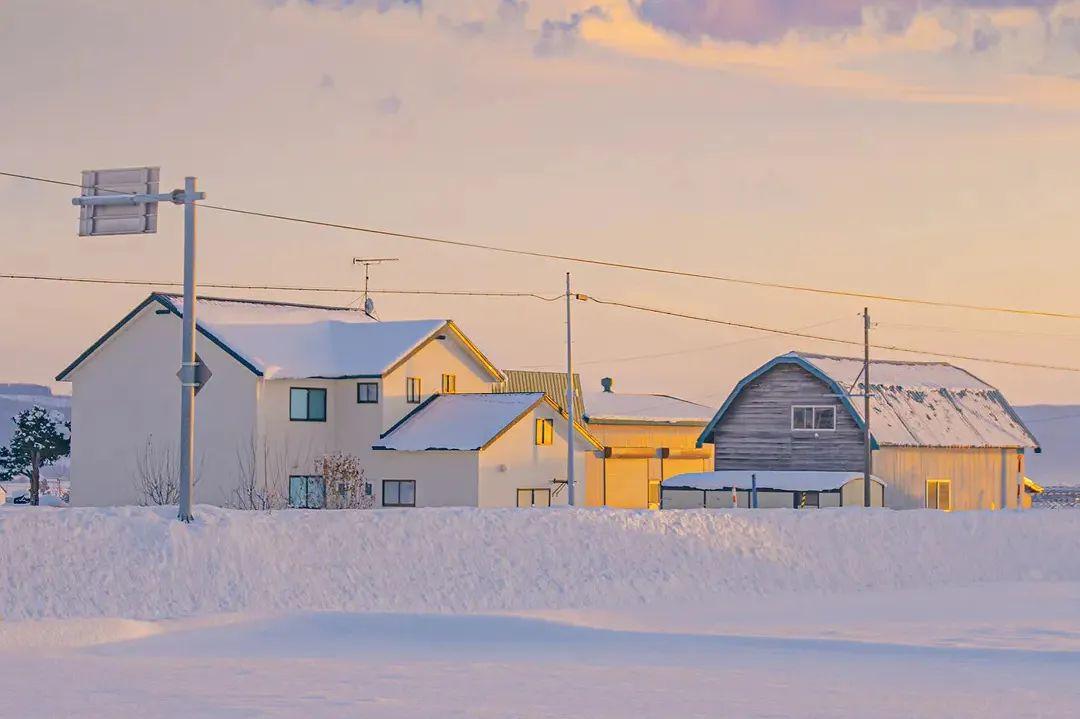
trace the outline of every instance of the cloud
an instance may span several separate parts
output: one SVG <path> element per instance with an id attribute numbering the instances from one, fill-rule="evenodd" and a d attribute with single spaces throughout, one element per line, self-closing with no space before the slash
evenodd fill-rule
<path id="1" fill-rule="evenodd" d="M 739 41 L 752 43 L 775 42 L 791 32 L 849 31 L 870 23 L 893 32 L 903 32 L 919 10 L 940 7 L 969 8 L 991 10 L 1021 8 L 1050 10 L 1063 0 L 791 0 L 640 0 L 634 7 L 641 20 L 661 29 L 695 42 L 707 37 L 718 41 Z"/>
<path id="2" fill-rule="evenodd" d="M 375 108 L 376 114 L 383 117 L 392 116 L 399 114 L 403 104 L 402 100 L 396 94 L 392 94 L 379 99 L 376 103 Z"/>
<path id="3" fill-rule="evenodd" d="M 539 39 L 534 47 L 534 54 L 540 57 L 567 55 L 574 49 L 580 36 L 583 23 L 590 18 L 608 20 L 608 15 L 604 8 L 594 4 L 583 11 L 572 13 L 568 20 L 544 20 L 541 26 Z"/>

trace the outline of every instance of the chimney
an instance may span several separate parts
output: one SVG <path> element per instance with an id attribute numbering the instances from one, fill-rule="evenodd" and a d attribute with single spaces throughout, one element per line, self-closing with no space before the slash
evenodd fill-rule
<path id="1" fill-rule="evenodd" d="M 601 383 L 604 393 L 611 393 L 612 391 L 613 382 L 612 378 L 608 377 L 601 378 Z"/>

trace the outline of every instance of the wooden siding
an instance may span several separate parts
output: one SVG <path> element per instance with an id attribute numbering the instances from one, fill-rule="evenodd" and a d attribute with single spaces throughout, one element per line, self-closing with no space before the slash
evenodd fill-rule
<path id="1" fill-rule="evenodd" d="M 959 510 L 1002 508 L 1001 487 L 1004 460 L 1007 508 L 1016 508 L 1017 470 L 1022 475 L 1023 457 L 1014 450 L 1003 450 L 999 448 L 980 449 L 884 447 L 873 453 L 873 472 L 886 483 L 886 506 L 899 509 L 925 507 L 926 480 L 931 479 L 951 479 L 952 509 Z"/>
<path id="2" fill-rule="evenodd" d="M 735 469 L 826 471 L 864 471 L 864 433 L 827 384 L 801 367 L 787 364 L 776 366 L 745 387 L 714 430 L 715 466 L 716 470 Z M 836 409 L 836 429 L 832 431 L 792 431 L 791 426 L 791 409 L 793 405 L 834 405 Z"/>

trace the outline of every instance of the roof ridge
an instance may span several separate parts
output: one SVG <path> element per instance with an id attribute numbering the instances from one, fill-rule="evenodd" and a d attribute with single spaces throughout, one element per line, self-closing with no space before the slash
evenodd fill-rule
<path id="1" fill-rule="evenodd" d="M 968 371 L 950 362 L 940 360 L 930 361 L 908 360 L 899 360 L 880 358 L 870 358 L 871 364 L 885 364 L 915 366 L 945 366 L 967 372 Z M 822 353 L 808 352 L 797 350 L 793 350 L 788 354 L 808 358 L 817 358 L 839 360 L 847 360 L 861 363 L 865 360 L 861 357 L 855 357 L 843 355 L 837 355 Z"/>
<path id="2" fill-rule="evenodd" d="M 366 314 L 362 310 L 345 306 L 321 305 L 317 304 L 288 302 L 250 298 L 231 298 L 202 295 L 197 295 L 196 301 L 208 301 L 275 306 L 309 309 L 317 309 L 348 312 L 353 313 Z M 151 296 L 183 300 L 183 295 L 179 293 L 163 292 L 152 292 Z"/>

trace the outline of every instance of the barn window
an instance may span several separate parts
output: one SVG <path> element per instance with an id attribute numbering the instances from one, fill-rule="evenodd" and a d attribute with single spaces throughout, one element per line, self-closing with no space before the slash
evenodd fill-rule
<path id="1" fill-rule="evenodd" d="M 550 489 L 517 489 L 517 507 L 521 508 L 536 507 L 551 507 L 551 493 Z"/>
<path id="2" fill-rule="evenodd" d="M 831 431 L 836 429 L 836 406 L 794 405 L 791 411 L 791 430 Z"/>
<path id="3" fill-rule="evenodd" d="M 540 418 L 536 420 L 536 426 L 535 441 L 536 445 L 551 445 L 553 442 L 553 420 Z"/>
<path id="4" fill-rule="evenodd" d="M 951 480 L 945 479 L 929 479 L 926 483 L 926 508 L 937 509 L 947 511 L 951 511 L 952 507 L 951 502 Z"/>

